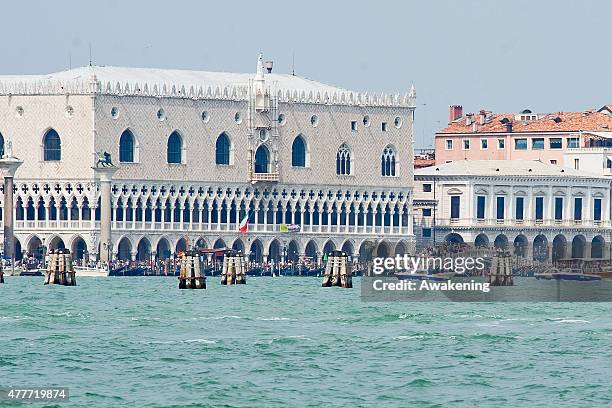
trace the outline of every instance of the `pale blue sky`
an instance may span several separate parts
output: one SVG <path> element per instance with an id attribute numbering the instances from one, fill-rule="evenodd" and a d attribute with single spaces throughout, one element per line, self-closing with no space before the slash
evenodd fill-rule
<path id="1" fill-rule="evenodd" d="M 35 1 L 21 0 L 0 4 L 0 74 L 43 73 L 66 69 L 71 55 L 72 66 L 87 65 L 91 42 L 95 64 L 108 65 L 251 72 L 255 69 L 256 54 L 260 51 L 275 62 L 275 72 L 290 72 L 293 52 L 297 74 L 341 87 L 364 91 L 405 92 L 414 81 L 418 96 L 416 139 L 418 148 L 430 145 L 435 130 L 446 124 L 448 104 L 462 104 L 467 112 L 486 108 L 498 112 L 514 112 L 527 107 L 539 112 L 586 109 L 612 102 L 612 82 L 610 78 L 612 27 L 612 2 L 593 1 L 384 1 L 303 1 L 292 4 L 288 1 L 62 1 Z"/>

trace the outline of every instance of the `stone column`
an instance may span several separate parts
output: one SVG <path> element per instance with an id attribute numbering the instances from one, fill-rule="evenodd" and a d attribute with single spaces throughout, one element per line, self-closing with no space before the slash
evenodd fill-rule
<path id="1" fill-rule="evenodd" d="M 4 231 L 4 255 L 14 261 L 14 220 L 15 216 L 14 212 L 13 191 L 15 173 L 18 168 L 23 162 L 17 158 L 13 157 L 10 144 L 7 149 L 7 153 L 4 158 L 0 159 L 0 170 L 2 171 L 4 179 L 4 207 L 3 211 Z"/>
<path id="2" fill-rule="evenodd" d="M 176 206 L 174 202 L 172 202 L 170 208 L 170 229 L 175 229 L 175 221 L 176 223 L 175 216 L 175 212 Z"/>
<path id="3" fill-rule="evenodd" d="M 112 177 L 118 168 L 114 166 L 110 167 L 105 167 L 93 168 L 96 180 L 97 178 L 100 183 L 100 260 L 103 262 L 109 262 L 112 249 L 111 232 L 111 187 Z"/>

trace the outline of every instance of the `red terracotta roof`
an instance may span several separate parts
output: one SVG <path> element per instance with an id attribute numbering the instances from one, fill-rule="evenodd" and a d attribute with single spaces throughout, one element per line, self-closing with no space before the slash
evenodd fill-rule
<path id="1" fill-rule="evenodd" d="M 491 119 L 486 123 L 481 125 L 479 122 L 479 114 L 475 113 L 473 118 L 476 125 L 476 131 L 473 130 L 473 125 L 466 125 L 466 120 L 465 116 L 453 122 L 437 133 L 442 134 L 463 133 L 461 134 L 476 133 L 506 133 L 506 126 L 500 122 L 504 118 L 508 119 L 512 125 L 512 133 L 527 132 L 564 132 L 591 131 L 612 131 L 612 117 L 602 113 L 594 111 L 586 112 L 558 112 L 545 115 L 536 120 L 528 121 L 514 120 L 514 114 L 491 114 Z M 553 120 L 558 117 L 557 121 Z"/>

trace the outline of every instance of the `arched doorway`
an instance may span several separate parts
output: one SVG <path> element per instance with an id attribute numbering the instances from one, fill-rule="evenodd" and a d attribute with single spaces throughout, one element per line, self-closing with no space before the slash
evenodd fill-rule
<path id="1" fill-rule="evenodd" d="M 65 245 L 63 241 L 60 237 L 56 236 L 50 242 L 48 246 L 49 251 L 51 251 L 59 249 L 65 249 Z"/>
<path id="2" fill-rule="evenodd" d="M 318 249 L 316 244 L 315 242 L 311 240 L 307 244 L 305 248 L 305 256 L 311 258 L 315 263 L 317 260 L 317 253 Z"/>
<path id="3" fill-rule="evenodd" d="M 45 249 L 40 238 L 37 236 L 35 236 L 30 239 L 27 249 L 28 256 L 33 256 L 36 260 L 41 261 L 44 259 Z"/>
<path id="4" fill-rule="evenodd" d="M 223 239 L 219 238 L 214 243 L 213 248 L 216 249 L 222 249 L 227 247 L 225 242 Z"/>
<path id="5" fill-rule="evenodd" d="M 87 251 L 87 247 L 86 243 L 83 238 L 79 236 L 73 241 L 71 251 L 74 260 L 83 260 Z"/>
<path id="6" fill-rule="evenodd" d="M 188 245 L 187 244 L 187 240 L 184 238 L 182 238 L 177 241 L 175 249 L 175 253 L 177 254 L 186 252 L 187 250 Z"/>
<path id="7" fill-rule="evenodd" d="M 528 242 L 527 237 L 521 234 L 516 237 L 513 244 L 514 248 L 514 255 L 521 257 L 525 257 L 527 254 Z"/>
<path id="8" fill-rule="evenodd" d="M 268 253 L 269 251 L 268 261 L 274 261 L 275 263 L 280 262 L 281 258 L 281 252 L 280 245 L 278 241 L 279 240 L 274 239 L 270 244 Z"/>
<path id="9" fill-rule="evenodd" d="M 401 241 L 397 243 L 395 249 L 395 255 L 403 255 L 408 253 L 408 249 L 406 245 L 403 241 Z"/>
<path id="10" fill-rule="evenodd" d="M 480 248 L 489 246 L 489 239 L 487 235 L 483 233 L 480 234 L 476 236 L 474 243 L 475 247 Z"/>
<path id="11" fill-rule="evenodd" d="M 604 250 L 605 242 L 604 238 L 600 235 L 593 237 L 593 239 L 591 245 L 591 258 L 603 258 L 604 256 Z"/>
<path id="12" fill-rule="evenodd" d="M 541 235 L 536 236 L 534 240 L 533 247 L 533 259 L 539 261 L 546 261 L 548 258 L 548 241 L 545 236 L 540 234 Z"/>
<path id="13" fill-rule="evenodd" d="M 299 252 L 298 245 L 296 241 L 292 240 L 291 242 L 290 240 L 287 250 L 287 261 L 292 262 L 297 262 L 299 258 Z"/>
<path id="14" fill-rule="evenodd" d="M 445 242 L 449 244 L 463 244 L 464 242 L 463 238 L 460 234 L 456 233 L 449 233 L 445 238 Z"/>
<path id="15" fill-rule="evenodd" d="M 342 251 L 346 253 L 350 256 L 352 257 L 354 254 L 354 249 L 353 244 L 349 241 L 345 241 L 342 246 Z"/>
<path id="16" fill-rule="evenodd" d="M 137 261 L 144 262 L 146 262 L 150 260 L 151 254 L 151 247 L 150 243 L 147 238 L 143 237 L 139 242 L 137 248 Z"/>
<path id="17" fill-rule="evenodd" d="M 269 167 L 270 162 L 269 157 L 270 157 L 269 152 L 266 146 L 262 145 L 256 150 L 255 159 L 255 173 L 269 173 L 270 171 Z"/>
<path id="18" fill-rule="evenodd" d="M 329 255 L 329 253 L 335 250 L 335 244 L 330 240 L 329 240 L 325 243 L 323 251 L 324 255 Z"/>
<path id="19" fill-rule="evenodd" d="M 238 251 L 244 253 L 244 245 L 241 239 L 236 239 L 232 245 L 232 249 L 236 251 Z"/>
<path id="20" fill-rule="evenodd" d="M 573 238 L 572 243 L 572 258 L 584 258 L 585 254 L 584 252 L 586 240 L 584 236 L 582 235 L 578 235 Z"/>
<path id="21" fill-rule="evenodd" d="M 552 250 L 552 261 L 555 262 L 562 259 L 566 258 L 567 250 L 567 240 L 564 235 L 559 234 L 553 239 Z"/>
<path id="22" fill-rule="evenodd" d="M 372 260 L 373 254 L 375 247 L 375 243 L 371 241 L 363 241 L 359 248 L 359 261 L 362 262 L 368 262 Z"/>
<path id="23" fill-rule="evenodd" d="M 166 238 L 161 238 L 158 243 L 156 248 L 157 258 L 160 260 L 164 260 L 170 258 L 171 255 L 170 246 Z"/>
<path id="24" fill-rule="evenodd" d="M 196 242 L 196 248 L 208 248 L 208 245 L 205 239 L 203 238 L 199 238 Z"/>
<path id="25" fill-rule="evenodd" d="M 494 247 L 497 249 L 506 250 L 508 247 L 508 239 L 505 234 L 500 234 L 495 238 L 494 243 Z"/>
<path id="26" fill-rule="evenodd" d="M 262 263 L 263 261 L 263 247 L 261 241 L 257 239 L 251 243 L 249 259 L 250 261 L 258 263 Z"/>
<path id="27" fill-rule="evenodd" d="M 377 257 L 387 258 L 391 256 L 391 251 L 389 243 L 386 241 L 380 241 L 376 247 L 375 254 L 376 258 Z"/>
<path id="28" fill-rule="evenodd" d="M 118 252 L 117 256 L 119 260 L 127 261 L 131 260 L 131 244 L 130 240 L 126 237 L 125 237 L 120 240 L 118 247 Z"/>

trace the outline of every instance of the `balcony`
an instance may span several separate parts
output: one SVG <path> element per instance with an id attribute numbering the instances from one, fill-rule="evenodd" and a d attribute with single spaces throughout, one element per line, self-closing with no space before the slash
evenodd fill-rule
<path id="1" fill-rule="evenodd" d="M 316 225 L 302 224 L 299 232 L 281 232 L 280 224 L 249 224 L 248 231 L 253 232 L 285 234 L 289 237 L 303 233 L 327 236 L 331 234 L 350 235 L 378 235 L 382 234 L 403 236 L 409 233 L 409 227 L 405 225 L 382 226 L 378 225 L 354 225 L 338 224 Z M 151 231 L 169 231 L 185 233 L 190 231 L 238 233 L 238 223 L 221 222 L 193 221 L 190 228 L 190 222 L 179 223 L 145 221 L 139 220 L 131 221 L 112 221 L 112 227 L 114 231 L 138 232 L 145 233 Z M 33 231 L 38 232 L 56 232 L 60 231 L 67 232 L 91 232 L 100 228 L 100 221 L 84 220 L 80 222 L 76 221 L 53 220 L 41 221 L 29 221 L 17 220 L 14 225 L 17 232 Z M 461 226 L 465 220 L 459 219 L 455 222 Z M 3 226 L 3 221 L 0 219 L 0 230 Z M 63 226 L 63 230 L 57 227 Z M 605 222 L 600 222 L 601 226 Z"/>
<path id="2" fill-rule="evenodd" d="M 612 228 L 612 221 L 588 220 L 567 220 L 545 219 L 536 220 L 532 219 L 528 220 L 501 219 L 487 219 L 465 218 L 452 219 L 448 218 L 444 219 L 440 218 L 436 220 L 436 227 L 447 226 L 468 228 L 491 227 L 500 227 L 504 226 L 509 227 L 530 228 L 541 228 L 545 227 L 556 228 L 573 228 L 577 227 L 586 228 Z"/>
<path id="3" fill-rule="evenodd" d="M 249 171 L 249 181 L 254 182 L 278 182 L 279 180 L 279 174 L 278 172 L 268 173 L 256 173 L 251 171 L 250 173 Z"/>

